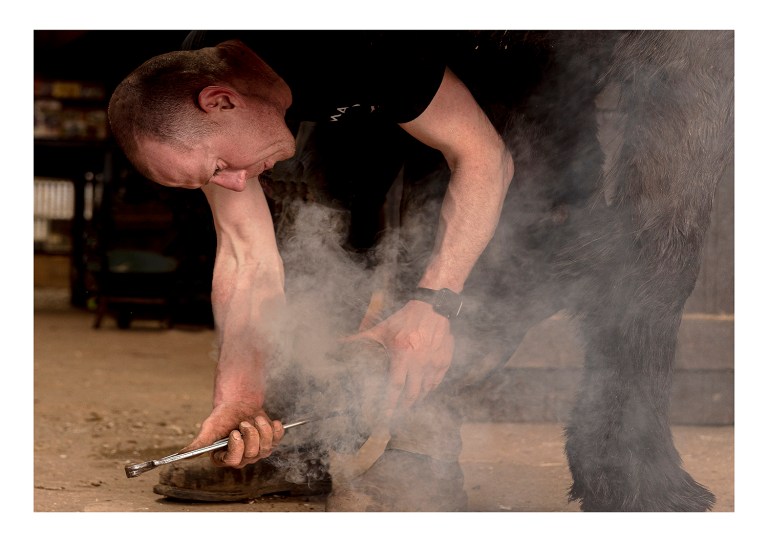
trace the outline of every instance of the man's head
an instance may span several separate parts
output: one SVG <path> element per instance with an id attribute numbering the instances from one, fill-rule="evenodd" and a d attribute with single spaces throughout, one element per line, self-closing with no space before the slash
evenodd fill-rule
<path id="1" fill-rule="evenodd" d="M 194 188 L 210 182 L 238 190 L 243 188 L 245 179 L 254 177 L 278 161 L 290 157 L 294 151 L 294 141 L 282 118 L 290 103 L 290 91 L 284 81 L 256 55 L 241 42 L 229 41 L 214 47 L 191 51 L 177 51 L 152 58 L 134 71 L 115 90 L 109 103 L 109 119 L 115 138 L 130 160 L 143 175 L 162 184 Z"/>

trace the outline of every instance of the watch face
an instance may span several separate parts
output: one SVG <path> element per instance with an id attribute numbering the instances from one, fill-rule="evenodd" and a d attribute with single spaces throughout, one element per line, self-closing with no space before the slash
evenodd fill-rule
<path id="1" fill-rule="evenodd" d="M 434 306 L 435 310 L 441 314 L 445 315 L 446 313 L 450 316 L 450 300 L 445 290 L 440 290 L 435 297 L 435 301 Z"/>
<path id="2" fill-rule="evenodd" d="M 449 319 L 457 317 L 459 315 L 462 304 L 462 300 L 459 294 L 457 294 L 447 289 L 442 289 L 438 298 L 442 315 L 446 315 Z"/>
<path id="3" fill-rule="evenodd" d="M 418 288 L 415 297 L 417 299 L 431 304 L 436 312 L 449 319 L 457 317 L 460 313 L 463 301 L 460 295 L 448 289 L 442 289 L 438 291 L 425 288 Z"/>

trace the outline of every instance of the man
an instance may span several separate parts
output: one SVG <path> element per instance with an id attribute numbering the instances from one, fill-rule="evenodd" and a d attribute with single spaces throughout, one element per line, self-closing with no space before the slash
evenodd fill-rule
<path id="1" fill-rule="evenodd" d="M 360 122 L 354 116 L 385 116 L 419 141 L 440 151 L 451 169 L 451 178 L 442 208 L 440 228 L 428 266 L 416 286 L 458 299 L 471 269 L 493 235 L 513 172 L 513 160 L 500 136 L 463 83 L 443 63 L 411 61 L 399 51 L 388 51 L 389 43 L 372 43 L 378 36 L 354 33 L 316 38 L 339 41 L 318 46 L 341 52 L 367 55 L 373 71 L 361 75 L 358 64 L 351 80 L 364 79 L 356 88 L 341 87 L 338 96 L 323 92 L 324 104 L 288 64 L 288 82 L 241 40 L 229 40 L 210 47 L 164 55 L 147 62 L 119 86 L 112 98 L 108 112 L 115 136 L 140 173 L 165 186 L 203 189 L 212 210 L 219 239 L 211 298 L 221 343 L 212 412 L 189 447 L 199 447 L 229 435 L 228 450 L 213 454 L 216 465 L 241 468 L 268 456 L 285 435 L 280 421 L 271 419 L 264 409 L 266 360 L 270 357 L 269 321 L 284 299 L 284 277 L 268 206 L 257 177 L 295 153 L 294 139 L 285 122 L 286 113 L 327 115 L 327 122 Z M 425 297 L 410 300 L 399 310 L 363 334 L 385 346 L 390 359 L 388 392 L 382 417 L 388 420 L 419 402 L 439 385 L 451 363 L 453 347 L 449 315 L 438 313 Z M 142 88 L 141 77 L 154 77 L 155 89 Z M 306 78 L 308 67 L 298 72 Z M 407 76 L 400 84 L 391 80 Z"/>
<path id="2" fill-rule="evenodd" d="M 348 476 L 334 476 L 329 510 L 454 510 L 466 507 L 458 461 L 458 419 L 453 412 L 475 382 L 487 381 L 509 358 L 530 326 L 563 309 L 581 320 L 587 360 L 582 389 L 567 428 L 566 451 L 574 481 L 569 496 L 587 510 L 706 510 L 715 498 L 683 470 L 668 428 L 669 382 L 682 306 L 694 285 L 713 192 L 731 153 L 732 91 L 732 32 L 542 32 L 464 33 L 444 43 L 436 33 L 275 33 L 191 37 L 187 44 L 195 50 L 160 56 L 147 62 L 118 87 L 110 103 L 110 120 L 117 140 L 142 174 L 164 185 L 203 189 L 212 209 L 218 237 L 212 296 L 220 343 L 213 409 L 190 448 L 229 436 L 228 449 L 214 454 L 214 464 L 240 468 L 267 457 L 284 438 L 284 426 L 265 412 L 265 382 L 275 314 L 284 303 L 284 273 L 268 206 L 256 178 L 296 152 L 286 118 L 315 121 L 330 133 L 343 126 L 364 134 L 396 124 L 417 143 L 419 160 L 406 160 L 402 217 L 406 258 L 401 259 L 404 289 L 401 306 L 382 321 L 356 335 L 383 345 L 389 357 L 387 394 L 372 433 L 356 455 L 362 467 Z M 596 126 L 595 97 L 609 81 L 622 85 L 620 108 L 627 130 L 619 161 L 605 171 Z M 431 227 L 435 230 L 431 242 L 410 234 Z M 431 148 L 442 153 L 442 165 L 426 152 Z M 396 148 L 378 145 L 383 156 Z"/>

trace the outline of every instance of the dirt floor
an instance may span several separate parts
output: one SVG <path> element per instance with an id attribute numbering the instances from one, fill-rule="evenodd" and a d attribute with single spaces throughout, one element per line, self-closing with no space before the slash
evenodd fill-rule
<path id="1" fill-rule="evenodd" d="M 37 299 L 34 320 L 34 512 L 184 512 L 323 511 L 324 499 L 271 497 L 243 503 L 201 504 L 170 501 L 151 492 L 158 475 L 153 471 L 133 479 L 126 478 L 124 466 L 174 453 L 188 442 L 209 409 L 214 360 L 211 356 L 214 335 L 211 329 L 163 329 L 155 322 L 137 322 L 128 330 L 118 330 L 113 319 L 107 319 L 100 330 L 92 330 L 93 314 L 44 302 Z M 474 423 L 463 426 L 464 451 L 461 458 L 471 511 L 578 511 L 564 496 L 570 480 L 563 450 L 562 428 L 555 424 Z M 674 437 L 688 471 L 717 495 L 716 512 L 734 511 L 734 427 L 675 426 Z"/>

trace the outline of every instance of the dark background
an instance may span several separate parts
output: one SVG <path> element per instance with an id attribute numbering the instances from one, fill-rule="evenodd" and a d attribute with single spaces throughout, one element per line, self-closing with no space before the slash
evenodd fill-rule
<path id="1" fill-rule="evenodd" d="M 178 49 L 188 31 L 95 31 L 34 31 L 34 71 L 36 77 L 88 80 L 104 82 L 108 95 L 125 76 L 144 61 L 158 54 Z"/>
<path id="2" fill-rule="evenodd" d="M 67 275 L 72 305 L 98 312 L 97 326 L 105 315 L 115 316 L 121 327 L 129 327 L 136 318 L 151 318 L 173 323 L 212 325 L 209 294 L 215 247 L 215 236 L 207 204 L 201 192 L 163 187 L 152 183 L 137 173 L 111 138 L 107 127 L 106 136 L 75 135 L 36 137 L 34 148 L 34 174 L 36 178 L 66 179 L 75 185 L 75 215 L 71 222 L 52 221 L 50 227 L 69 237 L 69 245 L 61 250 L 35 246 L 35 266 L 36 286 L 53 275 Z M 37 99 L 49 99 L 39 95 L 39 82 L 78 82 L 103 90 L 97 97 L 59 99 L 64 109 L 106 111 L 109 98 L 120 81 L 143 62 L 158 54 L 179 49 L 187 31 L 34 31 L 34 71 Z M 120 251 L 131 267 L 124 273 L 113 273 L 115 251 Z M 96 194 L 92 215 L 83 212 L 88 189 Z M 176 266 L 172 274 L 149 264 L 171 262 Z M 55 270 L 65 265 L 65 256 L 68 260 L 68 269 Z"/>

